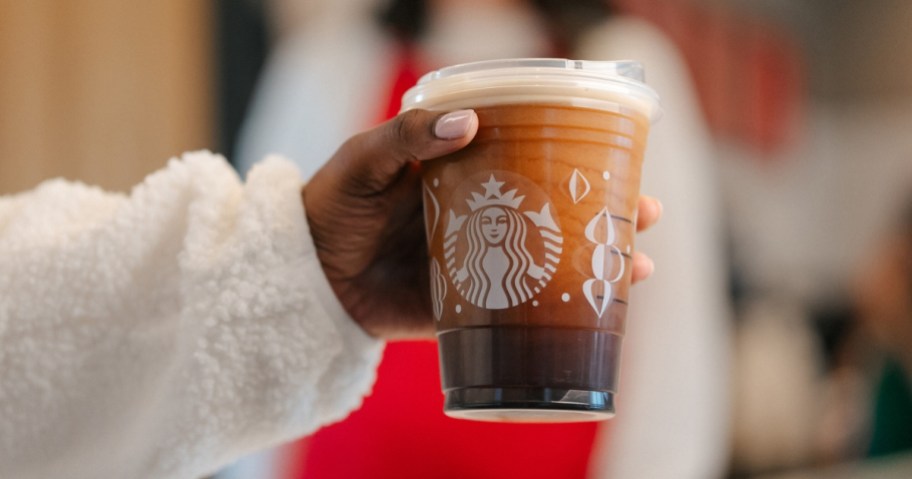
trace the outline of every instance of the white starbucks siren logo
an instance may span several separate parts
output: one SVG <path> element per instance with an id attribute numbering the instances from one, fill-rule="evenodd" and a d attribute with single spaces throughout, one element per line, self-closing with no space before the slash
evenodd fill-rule
<path id="1" fill-rule="evenodd" d="M 474 183 L 473 189 L 480 185 L 483 191 L 463 192 L 468 212 L 459 200 L 453 202 L 454 208 L 449 211 L 448 225 L 444 237 L 444 255 L 447 271 L 457 290 L 470 304 L 489 309 L 504 309 L 524 303 L 540 292 L 551 278 L 560 260 L 563 240 L 560 228 L 552 216 L 549 199 L 530 181 L 518 175 L 505 172 L 497 172 L 500 182 L 493 172 L 485 183 Z M 517 196 L 520 187 L 542 206 L 539 211 L 521 209 L 526 195 Z M 504 193 L 502 189 L 508 180 L 518 186 Z"/>

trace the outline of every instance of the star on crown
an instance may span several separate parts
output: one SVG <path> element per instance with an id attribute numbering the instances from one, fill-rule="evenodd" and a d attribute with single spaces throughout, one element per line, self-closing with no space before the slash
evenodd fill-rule
<path id="1" fill-rule="evenodd" d="M 493 173 L 489 180 L 481 185 L 485 190 L 484 195 L 480 194 L 476 192 L 472 192 L 472 199 L 467 200 L 468 205 L 473 212 L 481 208 L 491 206 L 505 206 L 518 209 L 525 196 L 516 196 L 517 189 L 510 190 L 506 193 L 501 193 L 501 188 L 506 182 L 496 180 Z"/>

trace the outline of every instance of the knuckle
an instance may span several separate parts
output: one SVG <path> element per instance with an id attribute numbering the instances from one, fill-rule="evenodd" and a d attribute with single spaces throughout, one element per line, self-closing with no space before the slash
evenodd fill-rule
<path id="1" fill-rule="evenodd" d="M 425 112 L 413 110 L 399 115 L 381 127 L 361 133 L 352 137 L 339 148 L 331 161 L 334 165 L 334 170 L 343 181 L 344 189 L 351 194 L 364 197 L 380 193 L 399 177 L 404 166 L 418 159 L 416 152 L 420 152 L 426 135 L 421 135 L 426 122 Z"/>
<path id="2" fill-rule="evenodd" d="M 378 171 L 377 152 L 372 151 L 370 147 L 372 143 L 369 139 L 370 132 L 365 132 L 354 136 L 343 143 L 333 159 L 335 175 L 342 180 L 340 186 L 343 191 L 354 196 L 368 196 L 383 190 L 382 174 Z"/>
<path id="3" fill-rule="evenodd" d="M 423 112 L 416 110 L 410 110 L 397 116 L 392 121 L 387 143 L 389 149 L 384 153 L 392 160 L 381 166 L 383 171 L 378 172 L 385 176 L 393 174 L 404 165 L 418 159 L 415 153 L 422 148 L 423 137 L 422 133 L 424 121 Z"/>
<path id="4" fill-rule="evenodd" d="M 397 116 L 394 121 L 392 131 L 394 141 L 401 145 L 410 145 L 421 138 L 423 119 L 422 111 L 417 110 L 409 110 Z"/>

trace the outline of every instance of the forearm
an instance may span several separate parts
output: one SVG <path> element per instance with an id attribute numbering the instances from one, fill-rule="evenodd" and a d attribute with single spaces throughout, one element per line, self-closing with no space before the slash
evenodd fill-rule
<path id="1" fill-rule="evenodd" d="M 380 347 L 345 316 L 322 276 L 309 236 L 300 200 L 298 175 L 290 163 L 266 162 L 244 187 L 225 163 L 206 154 L 197 154 L 150 177 L 128 197 L 57 182 L 20 197 L 0 200 L 0 290 L 5 292 L 0 304 L 0 471 L 20 477 L 93 476 L 160 477 L 200 475 L 246 452 L 305 433 L 326 422 L 339 419 L 357 404 L 371 382 Z M 105 465 L 91 464 L 101 456 Z"/>

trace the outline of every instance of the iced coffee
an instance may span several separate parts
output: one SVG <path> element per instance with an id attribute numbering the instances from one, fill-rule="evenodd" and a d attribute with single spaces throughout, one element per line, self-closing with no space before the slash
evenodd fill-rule
<path id="1" fill-rule="evenodd" d="M 658 114 L 657 95 L 642 82 L 642 71 L 637 63 L 534 59 L 487 62 L 451 67 L 427 75 L 405 96 L 404 107 L 443 110 L 474 108 L 479 117 L 479 131 L 469 147 L 443 158 L 424 163 L 422 187 L 426 230 L 430 256 L 431 304 L 437 327 L 446 414 L 455 417 L 482 420 L 534 422 L 561 422 L 605 419 L 613 415 L 621 345 L 627 311 L 640 174 L 649 126 Z"/>

